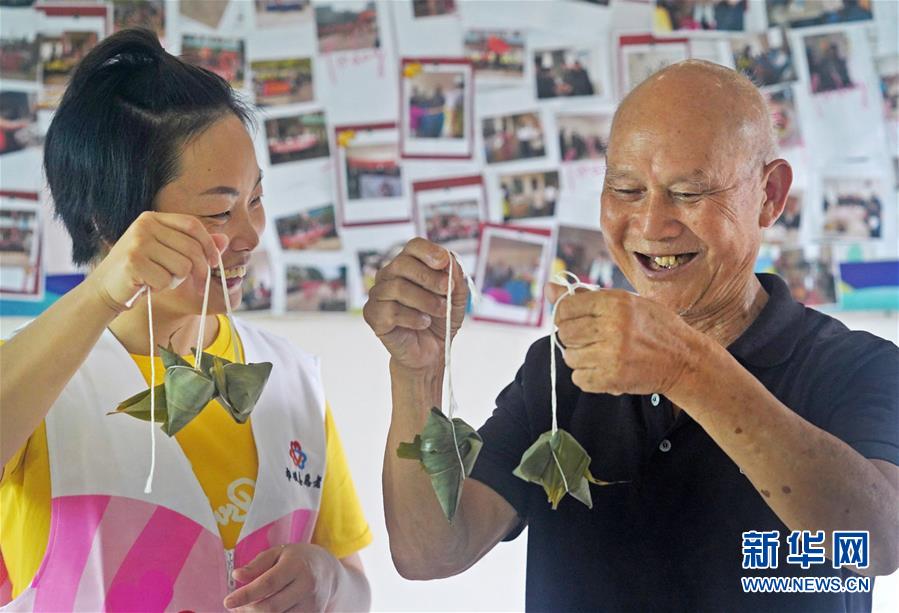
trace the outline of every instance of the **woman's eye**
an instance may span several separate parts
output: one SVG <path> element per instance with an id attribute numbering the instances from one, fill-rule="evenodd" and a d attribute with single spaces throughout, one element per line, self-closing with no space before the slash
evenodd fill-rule
<path id="1" fill-rule="evenodd" d="M 217 221 L 225 221 L 230 218 L 230 211 L 226 211 L 221 213 L 212 215 L 205 216 L 205 218 Z"/>
<path id="2" fill-rule="evenodd" d="M 262 201 L 263 194 L 260 194 L 260 195 L 256 197 L 251 201 L 251 205 L 256 206 L 261 205 Z"/>

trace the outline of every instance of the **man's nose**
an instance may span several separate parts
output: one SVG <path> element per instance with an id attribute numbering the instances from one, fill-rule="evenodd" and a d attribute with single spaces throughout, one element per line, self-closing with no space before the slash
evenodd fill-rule
<path id="1" fill-rule="evenodd" d="M 653 190 L 648 195 L 643 206 L 639 212 L 639 225 L 643 238 L 650 241 L 657 241 L 675 238 L 680 234 L 682 226 L 677 216 L 677 208 L 666 193 Z"/>

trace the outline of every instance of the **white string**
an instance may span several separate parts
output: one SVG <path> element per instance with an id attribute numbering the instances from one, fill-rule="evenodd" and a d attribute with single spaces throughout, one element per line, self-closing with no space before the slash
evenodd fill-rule
<path id="1" fill-rule="evenodd" d="M 445 329 L 444 350 L 444 378 L 442 400 L 442 410 L 450 421 L 456 455 L 460 466 L 462 480 L 466 478 L 464 465 L 454 425 L 452 421 L 456 406 L 451 378 L 451 353 L 452 333 L 451 324 L 453 280 L 453 270 L 454 262 L 457 263 L 468 285 L 473 300 L 477 300 L 477 294 L 470 276 L 465 271 L 458 257 L 454 252 L 447 250 L 449 257 L 447 290 L 446 297 Z"/>
<path id="2" fill-rule="evenodd" d="M 207 266 L 207 273 L 199 328 L 198 333 L 198 337 L 195 349 L 195 361 L 194 368 L 200 369 L 204 337 L 209 294 L 210 290 L 211 276 L 211 267 Z"/>
<path id="3" fill-rule="evenodd" d="M 152 308 L 152 293 L 149 287 L 145 285 L 146 289 L 148 306 L 148 318 L 150 353 L 150 370 L 151 374 L 150 381 L 150 420 L 151 442 L 151 461 L 149 473 L 144 489 L 144 493 L 148 494 L 152 493 L 152 483 L 155 470 L 156 452 L 155 406 L 155 347 Z"/>
<path id="4" fill-rule="evenodd" d="M 235 330 L 234 332 L 233 314 L 229 295 L 225 277 L 225 272 L 221 256 L 219 253 L 218 267 L 223 291 L 223 297 L 226 309 L 226 314 L 229 325 L 230 338 L 233 344 Z M 237 347 L 234 347 L 235 357 L 240 358 Z"/>
<path id="5" fill-rule="evenodd" d="M 556 321 L 556 313 L 559 305 L 564 298 L 574 294 L 576 289 L 582 287 L 592 291 L 598 289 L 598 286 L 582 282 L 575 274 L 568 271 L 563 271 L 552 278 L 552 283 L 566 287 L 566 292 L 559 296 L 553 305 L 551 316 L 553 330 L 550 336 L 551 350 L 550 362 L 551 394 L 552 424 L 552 432 L 554 436 L 558 429 L 557 418 L 556 367 L 556 348 L 560 343 L 557 336 L 558 328 Z M 570 488 L 561 465 L 555 452 L 550 443 L 550 451 L 561 476 L 566 493 L 570 492 Z"/>

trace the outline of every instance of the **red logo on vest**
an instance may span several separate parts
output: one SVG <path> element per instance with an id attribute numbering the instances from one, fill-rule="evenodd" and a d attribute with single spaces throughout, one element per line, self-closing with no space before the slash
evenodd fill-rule
<path id="1" fill-rule="evenodd" d="M 294 440 L 290 444 L 289 454 L 294 464 L 300 469 L 304 469 L 307 459 L 307 455 L 303 451 L 299 441 Z"/>

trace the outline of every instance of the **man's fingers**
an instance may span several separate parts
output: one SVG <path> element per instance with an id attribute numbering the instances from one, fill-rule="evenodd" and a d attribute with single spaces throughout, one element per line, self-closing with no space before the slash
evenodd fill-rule
<path id="1" fill-rule="evenodd" d="M 393 301 L 435 317 L 445 317 L 446 303 L 445 297 L 432 293 L 405 279 L 395 278 L 386 281 L 373 288 L 369 295 L 369 299 L 379 301 Z"/>
<path id="2" fill-rule="evenodd" d="M 384 282 L 396 278 L 402 278 L 414 283 L 427 290 L 436 294 L 445 295 L 447 290 L 448 279 L 445 271 L 434 270 L 418 259 L 402 253 L 376 275 L 376 282 Z"/>
<path id="3" fill-rule="evenodd" d="M 398 327 L 414 330 L 425 330 L 430 326 L 432 320 L 430 316 L 420 311 L 395 302 L 381 302 L 374 300 L 370 300 L 363 309 L 363 316 L 378 337 L 383 336 Z"/>
<path id="4" fill-rule="evenodd" d="M 602 319 L 597 317 L 589 316 L 586 316 L 562 321 L 558 324 L 558 339 L 564 344 L 566 348 L 573 348 L 586 346 L 601 341 L 603 337 Z"/>
<path id="5" fill-rule="evenodd" d="M 434 243 L 421 238 L 414 238 L 407 243 L 403 251 L 403 253 L 413 256 L 421 261 L 434 270 L 445 270 L 449 261 L 449 254 L 446 249 Z"/>

